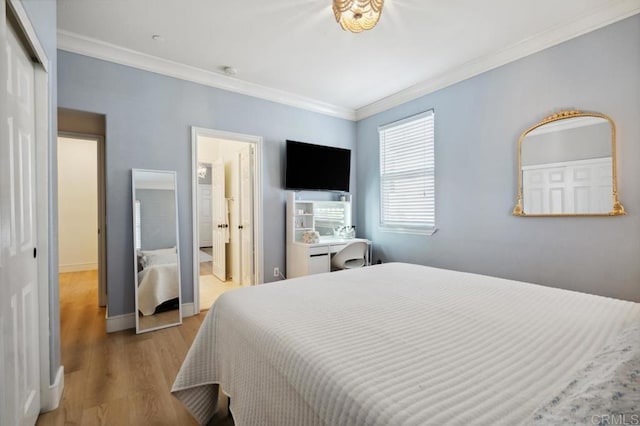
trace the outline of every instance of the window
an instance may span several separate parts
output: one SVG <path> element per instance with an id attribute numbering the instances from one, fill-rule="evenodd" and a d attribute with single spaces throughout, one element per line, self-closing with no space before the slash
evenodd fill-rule
<path id="1" fill-rule="evenodd" d="M 391 231 L 429 234 L 435 233 L 435 175 L 434 152 L 434 112 L 432 110 L 383 126 L 379 127 L 380 147 L 380 191 L 381 227 Z"/>
<path id="2" fill-rule="evenodd" d="M 135 237 L 134 235 L 135 241 L 135 249 L 140 251 L 141 247 L 141 206 L 139 200 L 135 200 Z"/>

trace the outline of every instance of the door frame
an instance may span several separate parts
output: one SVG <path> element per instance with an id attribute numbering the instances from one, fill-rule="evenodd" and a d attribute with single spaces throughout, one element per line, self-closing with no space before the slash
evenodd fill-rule
<path id="1" fill-rule="evenodd" d="M 37 264 L 37 277 L 39 324 L 39 360 L 40 412 L 57 409 L 62 396 L 64 384 L 64 372 L 62 364 L 54 373 L 51 368 L 52 360 L 59 357 L 52 356 L 51 349 L 58 347 L 51 336 L 51 330 L 59 330 L 59 324 L 50 324 L 51 317 L 50 303 L 57 293 L 57 266 L 51 264 L 50 257 L 57 253 L 57 249 L 53 244 L 56 239 L 50 239 L 50 222 L 52 215 L 50 194 L 55 190 L 56 180 L 49 177 L 55 154 L 50 148 L 55 129 L 55 124 L 49 108 L 51 98 L 49 89 L 50 79 L 49 71 L 51 64 L 22 3 L 18 0 L 5 0 L 0 7 L 2 23 L 0 35 L 4 44 L 5 21 L 15 22 L 15 29 L 22 39 L 34 62 L 34 105 L 36 121 L 35 126 L 36 183 L 36 245 L 38 249 Z"/>
<path id="2" fill-rule="evenodd" d="M 253 182 L 255 187 L 253 196 L 254 206 L 253 218 L 254 226 L 254 286 L 263 282 L 264 272 L 263 234 L 262 175 L 263 137 L 191 126 L 192 153 L 192 221 L 193 225 L 192 234 L 193 264 L 194 314 L 198 314 L 200 310 L 199 281 L 199 249 L 198 238 L 199 234 L 197 190 L 198 180 L 197 174 L 198 162 L 198 137 L 209 137 L 253 144 L 255 149 Z"/>
<path id="3" fill-rule="evenodd" d="M 97 142 L 97 176 L 98 186 L 97 190 L 98 230 L 98 305 L 101 307 L 107 307 L 107 268 L 106 245 L 106 189 L 105 138 L 101 135 L 86 133 L 63 131 L 59 131 L 57 137 L 73 139 L 89 140 Z"/>

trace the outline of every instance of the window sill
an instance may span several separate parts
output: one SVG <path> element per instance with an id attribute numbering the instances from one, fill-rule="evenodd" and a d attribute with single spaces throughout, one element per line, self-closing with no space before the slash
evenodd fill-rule
<path id="1" fill-rule="evenodd" d="M 380 226 L 379 229 L 383 232 L 395 233 L 400 234 L 418 235 L 431 236 L 437 232 L 438 228 L 420 229 L 410 228 L 394 227 Z"/>

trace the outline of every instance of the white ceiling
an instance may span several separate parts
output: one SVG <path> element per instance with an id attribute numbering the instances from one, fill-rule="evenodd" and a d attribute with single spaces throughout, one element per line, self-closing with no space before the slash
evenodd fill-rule
<path id="1" fill-rule="evenodd" d="M 59 48 L 116 61 L 160 72 L 163 65 L 174 70 L 164 74 L 177 75 L 181 73 L 205 75 L 212 85 L 301 106 L 343 116 L 362 117 L 439 88 L 636 13 L 640 12 L 640 0 L 386 0 L 379 26 L 370 31 L 357 34 L 344 32 L 334 20 L 330 0 L 81 0 L 58 0 Z M 220 68 L 229 64 L 239 70 L 235 78 L 224 77 Z M 165 41 L 152 41 L 153 34 L 160 34 Z M 176 72 L 178 63 L 190 66 Z"/>

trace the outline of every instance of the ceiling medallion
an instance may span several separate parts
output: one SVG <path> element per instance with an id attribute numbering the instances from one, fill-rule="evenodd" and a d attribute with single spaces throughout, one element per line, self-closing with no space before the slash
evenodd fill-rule
<path id="1" fill-rule="evenodd" d="M 333 9 L 336 20 L 341 26 L 343 30 L 347 30 L 354 33 L 358 33 L 363 31 L 372 29 L 378 22 L 383 9 L 384 0 L 333 0 Z"/>

